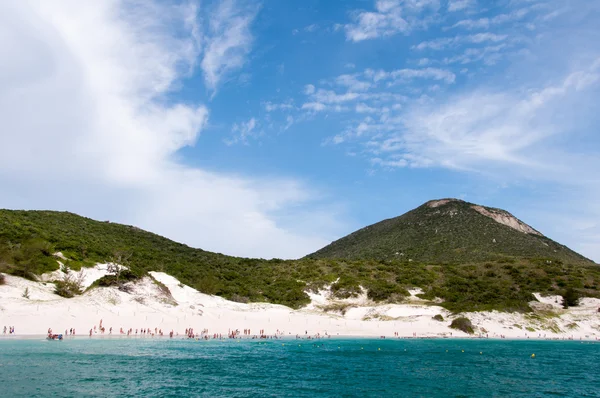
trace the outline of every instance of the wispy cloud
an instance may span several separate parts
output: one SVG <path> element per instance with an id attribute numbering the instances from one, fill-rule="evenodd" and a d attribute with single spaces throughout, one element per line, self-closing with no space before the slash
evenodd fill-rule
<path id="1" fill-rule="evenodd" d="M 201 65 L 204 72 L 206 85 L 212 91 L 216 90 L 220 82 L 230 72 L 243 66 L 246 61 L 246 57 L 251 49 L 253 38 L 251 31 L 251 25 L 259 10 L 259 6 L 255 4 L 246 4 L 239 0 L 223 0 L 218 2 L 218 6 L 208 18 L 210 28 L 205 39 L 206 43 Z"/>
<path id="2" fill-rule="evenodd" d="M 290 110 L 295 109 L 295 107 L 292 100 L 288 100 L 288 101 L 281 103 L 275 103 L 268 101 L 264 103 L 263 104 L 265 111 L 270 112 L 276 111 L 279 110 Z"/>
<path id="3" fill-rule="evenodd" d="M 257 122 L 256 118 L 252 117 L 248 121 L 239 123 L 234 123 L 232 127 L 232 132 L 233 136 L 224 140 L 225 144 L 230 145 L 234 145 L 240 143 L 248 146 L 248 140 L 251 138 L 256 138 L 262 134 L 262 133 L 256 130 L 257 126 Z"/>
<path id="4" fill-rule="evenodd" d="M 377 81 L 386 80 L 391 80 L 391 85 L 398 84 L 415 79 L 426 79 L 441 80 L 447 83 L 453 83 L 456 77 L 455 74 L 447 70 L 429 67 L 428 68 L 418 69 L 401 69 L 388 72 L 381 70 L 375 71 L 369 69 L 364 73 L 372 78 Z"/>
<path id="5" fill-rule="evenodd" d="M 307 102 L 309 103 L 304 103 L 301 108 L 301 109 L 310 111 L 315 112 L 325 111 L 324 110 L 328 108 L 325 104 L 317 102 Z"/>
<path id="6" fill-rule="evenodd" d="M 348 40 L 356 42 L 399 34 L 408 32 L 414 28 L 426 26 L 428 22 L 427 16 L 437 13 L 440 7 L 439 0 L 411 0 L 407 1 L 397 0 L 376 0 L 374 11 L 355 11 L 352 16 L 353 23 L 347 24 L 343 26 Z"/>
<path id="7" fill-rule="evenodd" d="M 338 76 L 335 80 L 335 83 L 340 86 L 345 87 L 351 91 L 356 91 L 360 92 L 369 90 L 372 86 L 372 82 L 365 81 L 360 79 L 360 74 L 346 74 Z"/>
<path id="8" fill-rule="evenodd" d="M 306 26 L 303 30 L 310 33 L 317 31 L 319 29 L 319 25 L 317 24 L 313 24 Z"/>
<path id="9" fill-rule="evenodd" d="M 445 58 L 441 61 L 445 64 L 453 64 L 458 63 L 462 65 L 481 61 L 486 65 L 493 65 L 502 58 L 504 51 L 510 48 L 510 45 L 506 43 L 501 43 L 501 44 L 476 48 L 467 48 L 462 53 Z"/>
<path id="10" fill-rule="evenodd" d="M 505 34 L 496 34 L 487 32 L 489 33 L 480 33 L 468 35 L 459 35 L 452 37 L 438 38 L 433 40 L 421 42 L 417 45 L 413 46 L 413 49 L 420 50 L 442 50 L 454 46 L 467 43 L 478 44 L 486 42 L 490 42 L 495 43 L 503 41 L 509 36 Z"/>
<path id="11" fill-rule="evenodd" d="M 466 19 L 459 21 L 450 27 L 453 28 L 461 28 L 470 30 L 479 29 L 486 29 L 492 26 L 496 26 L 510 22 L 521 20 L 532 11 L 531 7 L 514 10 L 508 13 L 502 13 L 490 18 Z"/>
<path id="12" fill-rule="evenodd" d="M 338 112 L 378 113 L 380 114 L 388 112 L 387 104 L 391 101 L 404 101 L 406 96 L 394 91 L 386 91 L 395 86 L 403 86 L 410 91 L 412 82 L 417 79 L 439 81 L 449 84 L 454 83 L 456 77 L 454 73 L 444 69 L 427 67 L 422 69 L 400 69 L 391 71 L 367 69 L 362 72 L 351 74 L 344 74 L 329 80 L 321 81 L 322 85 L 335 88 L 318 88 L 312 84 L 305 85 L 302 93 L 308 97 L 300 109 L 312 113 L 329 111 Z M 439 89 L 439 85 L 433 85 L 431 89 Z M 276 109 L 273 105 L 268 109 Z M 382 92 L 381 86 L 386 87 Z M 399 104 L 393 104 L 394 107 Z"/>
<path id="13" fill-rule="evenodd" d="M 476 0 L 449 0 L 448 5 L 448 11 L 451 12 L 459 11 L 476 6 Z"/>
<path id="14" fill-rule="evenodd" d="M 387 121 L 383 126 L 385 130 L 392 131 L 391 135 L 383 136 L 378 140 L 370 140 L 370 149 L 377 154 L 391 154 L 394 161 L 399 157 L 407 161 L 396 164 L 417 167 L 410 157 L 417 157 L 421 166 L 423 158 L 428 161 L 424 164 L 461 169 L 479 169 L 500 164 L 512 165 L 517 169 L 526 169 L 528 173 L 538 170 L 542 173 L 550 172 L 556 165 L 556 161 L 542 157 L 542 152 L 532 149 L 554 135 L 567 133 L 571 126 L 560 123 L 553 116 L 559 108 L 563 107 L 567 98 L 598 85 L 600 78 L 600 63 L 596 62 L 586 69 L 573 72 L 559 81 L 532 91 L 499 92 L 495 93 L 476 92 L 465 96 L 451 97 L 444 103 L 435 102 L 422 106 L 414 106 L 402 117 Z M 531 151 L 539 154 L 532 156 Z"/>

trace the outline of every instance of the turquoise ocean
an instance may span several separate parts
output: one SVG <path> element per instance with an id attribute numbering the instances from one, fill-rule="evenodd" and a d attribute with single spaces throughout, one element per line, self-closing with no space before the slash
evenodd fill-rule
<path id="1" fill-rule="evenodd" d="M 402 397 L 539 397 L 545 396 L 600 397 L 600 344 L 595 342 L 559 341 L 462 340 L 458 339 L 438 340 L 379 340 L 359 339 L 226 341 L 93 339 L 78 338 L 64 341 L 26 340 L 0 340 L 0 396 L 7 397 L 117 397 L 139 396 L 144 397 Z"/>

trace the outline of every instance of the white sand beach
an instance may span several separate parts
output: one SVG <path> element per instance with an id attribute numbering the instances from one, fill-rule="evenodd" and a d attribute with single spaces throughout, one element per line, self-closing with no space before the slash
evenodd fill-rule
<path id="1" fill-rule="evenodd" d="M 43 276 L 40 283 L 8 275 L 5 276 L 6 283 L 0 287 L 0 338 L 19 337 L 45 335 L 50 327 L 54 333 L 65 333 L 74 328 L 77 336 L 88 337 L 92 329 L 92 338 L 127 337 L 127 331 L 131 330 L 130 338 L 139 337 L 141 329 L 148 329 L 158 337 L 161 330 L 166 337 L 172 330 L 175 337 L 184 337 L 186 329 L 193 328 L 195 335 L 207 330 L 208 335 L 220 334 L 226 337 L 231 331 L 239 330 L 241 337 L 257 336 L 262 329 L 266 335 L 284 337 L 346 336 L 361 337 L 416 337 L 420 338 L 477 337 L 523 339 L 557 339 L 600 340 L 600 299 L 582 298 L 580 306 L 563 310 L 560 304 L 562 298 L 536 296 L 538 301 L 531 303 L 536 312 L 528 314 L 492 312 L 479 312 L 454 315 L 435 303 L 425 302 L 417 297 L 419 289 L 411 290 L 411 297 L 401 304 L 376 304 L 367 300 L 366 293 L 356 298 L 345 300 L 333 300 L 327 289 L 315 294 L 310 292 L 311 304 L 296 311 L 285 306 L 263 303 L 239 303 L 204 294 L 180 283 L 176 278 L 160 272 L 151 272 L 152 277 L 166 286 L 170 292 L 163 291 L 149 276 L 136 283 L 129 283 L 130 293 L 113 287 L 93 288 L 78 296 L 68 299 L 54 294 L 54 285 L 50 281 L 60 276 L 61 270 Z M 471 320 L 475 328 L 475 335 L 470 335 L 448 327 L 456 316 L 465 316 Z M 106 264 L 100 264 L 84 271 L 83 279 L 85 288 L 108 272 Z M 15 335 L 1 334 L 5 327 L 15 326 Z M 443 315 L 443 322 L 432 319 L 436 314 Z M 104 334 L 100 330 L 100 319 L 105 329 Z M 249 328 L 249 336 L 241 333 Z M 29 298 L 23 297 L 27 288 Z"/>

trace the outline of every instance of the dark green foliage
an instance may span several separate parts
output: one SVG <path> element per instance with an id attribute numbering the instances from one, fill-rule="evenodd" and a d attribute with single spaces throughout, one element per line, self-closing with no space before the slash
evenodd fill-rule
<path id="1" fill-rule="evenodd" d="M 68 259 L 65 264 L 72 270 L 114 260 L 116 253 L 126 254 L 129 271 L 122 271 L 117 282 L 116 276 L 107 276 L 97 281 L 96 286 L 124 286 L 120 281 L 132 281 L 151 271 L 162 271 L 176 277 L 183 283 L 208 294 L 213 294 L 241 302 L 267 301 L 297 308 L 310 302 L 305 290 L 317 290 L 331 284 L 333 294 L 338 297 L 349 297 L 360 293 L 360 285 L 368 290 L 369 297 L 376 301 L 398 301 L 407 295 L 408 288 L 421 287 L 424 292 L 420 297 L 431 300 L 437 297 L 443 300 L 442 306 L 454 312 L 478 310 L 529 311 L 528 302 L 533 300 L 532 293 L 557 294 L 571 287 L 588 297 L 600 297 L 600 267 L 593 264 L 572 263 L 541 258 L 528 259 L 503 257 L 495 261 L 436 264 L 416 261 L 409 262 L 406 257 L 383 260 L 366 259 L 344 260 L 324 259 L 272 260 L 237 258 L 192 248 L 131 226 L 96 221 L 68 213 L 37 211 L 16 211 L 0 210 L 0 272 L 32 278 L 41 273 L 58 269 L 58 264 L 52 254 L 60 250 Z"/>
<path id="2" fill-rule="evenodd" d="M 70 279 L 66 279 L 62 280 L 54 281 L 55 287 L 54 293 L 62 297 L 71 298 L 82 293 L 81 285 L 74 280 Z"/>
<path id="3" fill-rule="evenodd" d="M 577 290 L 571 287 L 570 287 L 568 288 L 567 288 L 563 295 L 563 299 L 562 302 L 563 308 L 568 309 L 566 308 L 577 306 L 579 305 L 580 295 Z"/>
<path id="4" fill-rule="evenodd" d="M 336 282 L 331 285 L 331 291 L 334 297 L 344 299 L 357 296 L 361 293 L 359 280 L 357 278 L 350 275 L 344 274 Z"/>
<path id="5" fill-rule="evenodd" d="M 591 264 L 593 262 L 546 237 L 521 232 L 500 223 L 474 209 L 475 204 L 454 199 L 433 208 L 429 202 L 399 217 L 388 219 L 366 227 L 338 240 L 307 257 L 314 258 L 351 259 L 410 260 L 424 262 L 461 264 L 469 262 L 501 261 L 507 263 L 524 258 L 536 258 L 543 259 L 544 263 L 558 260 L 571 263 Z M 487 211 L 501 213 L 507 216 L 511 214 L 498 209 L 483 208 Z"/>
<path id="6" fill-rule="evenodd" d="M 396 283 L 391 282 L 384 280 L 374 280 L 366 283 L 367 293 L 368 298 L 375 301 L 384 301 L 397 302 L 402 300 L 402 298 L 408 296 L 409 294 L 407 290 Z"/>
<path id="7" fill-rule="evenodd" d="M 460 317 L 453 320 L 450 325 L 450 328 L 457 329 L 469 334 L 473 334 L 474 332 L 473 326 L 471 322 L 468 318 L 464 317 Z"/>
<path id="8" fill-rule="evenodd" d="M 135 272 L 130 270 L 124 270 L 118 275 L 118 279 L 116 275 L 106 275 L 96 280 L 92 285 L 92 287 L 98 286 L 101 287 L 117 286 L 121 286 L 128 282 L 132 282 L 140 279 L 143 275 L 139 272 Z"/>
<path id="9" fill-rule="evenodd" d="M 433 316 L 432 319 L 438 321 L 443 322 L 444 320 L 443 316 L 441 314 L 437 314 Z"/>

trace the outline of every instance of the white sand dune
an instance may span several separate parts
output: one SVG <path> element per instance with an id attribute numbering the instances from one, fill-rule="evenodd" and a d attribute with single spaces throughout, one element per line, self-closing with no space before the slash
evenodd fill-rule
<path id="1" fill-rule="evenodd" d="M 368 300 L 365 291 L 357 297 L 345 300 L 333 300 L 328 289 L 309 294 L 312 302 L 303 309 L 294 310 L 284 306 L 264 303 L 243 304 L 204 294 L 179 282 L 176 278 L 161 272 L 154 272 L 136 283 L 129 283 L 129 293 L 113 287 L 90 289 L 80 296 L 68 299 L 53 294 L 54 286 L 50 281 L 61 277 L 61 271 L 56 271 L 51 275 L 44 275 L 41 283 L 6 275 L 6 284 L 0 287 L 0 334 L 5 326 L 14 326 L 17 336 L 44 335 L 49 327 L 57 334 L 74 327 L 78 336 L 88 336 L 91 328 L 94 337 L 107 337 L 112 326 L 112 336 L 119 336 L 119 329 L 161 329 L 166 336 L 171 330 L 181 337 L 186 328 L 193 328 L 197 332 L 208 328 L 209 334 L 217 333 L 227 335 L 229 331 L 249 329 L 253 335 L 263 328 L 268 335 L 299 336 L 329 335 L 338 336 L 393 337 L 395 333 L 402 337 L 469 337 L 465 333 L 448 328 L 451 321 L 456 316 L 434 303 L 426 303 L 417 297 L 419 289 L 411 290 L 411 296 L 406 303 L 376 305 Z M 538 310 L 531 314 L 484 312 L 461 314 L 472 320 L 478 336 L 517 338 L 547 338 L 600 339 L 600 299 L 583 298 L 579 307 L 562 310 L 559 297 L 543 297 L 536 295 L 537 301 L 531 305 Z M 84 270 L 84 286 L 89 286 L 97 279 L 108 273 L 106 264 L 99 264 L 95 267 Z M 168 292 L 162 290 L 153 280 L 161 282 L 168 288 Z M 445 318 L 442 322 L 431 319 L 439 313 Z M 98 328 L 101 319 L 106 330 L 103 335 Z M 26 288 L 30 298 L 22 297 Z"/>

